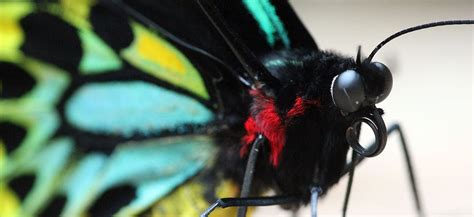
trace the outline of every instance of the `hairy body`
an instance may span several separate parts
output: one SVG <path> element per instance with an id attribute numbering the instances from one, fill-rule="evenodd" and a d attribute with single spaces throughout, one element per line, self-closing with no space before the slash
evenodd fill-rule
<path id="1" fill-rule="evenodd" d="M 237 182 L 241 183 L 249 149 L 257 134 L 262 134 L 267 139 L 259 155 L 259 160 L 255 175 L 254 195 L 258 195 L 264 189 L 271 189 L 282 195 L 297 195 L 306 203 L 309 199 L 310 193 L 309 189 L 313 186 L 320 186 L 324 192 L 338 181 L 346 163 L 346 156 L 349 146 L 345 138 L 345 131 L 351 122 L 351 117 L 342 115 L 339 109 L 334 106 L 330 94 L 330 87 L 333 77 L 348 69 L 357 67 L 353 60 L 330 52 L 323 52 L 300 49 L 279 51 L 263 57 L 262 61 L 266 67 L 282 84 L 282 89 L 270 93 L 262 89 L 255 89 L 250 91 L 249 96 L 251 103 L 248 109 L 248 116 L 244 123 L 240 122 L 237 126 L 217 136 L 221 149 L 220 162 L 232 162 L 224 168 L 225 173 L 234 178 Z"/>

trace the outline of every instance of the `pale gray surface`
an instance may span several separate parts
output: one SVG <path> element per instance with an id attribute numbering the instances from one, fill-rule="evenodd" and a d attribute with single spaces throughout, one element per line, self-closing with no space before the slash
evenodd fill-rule
<path id="1" fill-rule="evenodd" d="M 445 27 L 417 32 L 395 40 L 379 52 L 374 59 L 386 63 L 394 72 L 394 87 L 388 99 L 380 105 L 386 112 L 385 118 L 387 123 L 399 121 L 405 129 L 412 153 L 424 204 L 429 216 L 472 216 L 472 120 L 473 26 L 469 27 Z M 335 50 L 347 55 L 355 56 L 357 47 L 361 44 L 366 56 L 376 44 L 389 35 L 403 28 L 427 22 L 450 19 L 474 19 L 472 1 L 419 1 L 415 4 L 411 1 L 325 1 L 293 0 L 293 4 L 321 48 Z M 414 216 L 414 207 L 411 197 L 400 145 L 397 139 L 390 138 L 386 149 L 380 156 L 370 159 L 357 169 L 349 209 L 349 216 Z M 334 187 L 320 203 L 320 216 L 340 216 L 347 178 Z M 275 207 L 267 207 L 257 209 L 257 216 L 291 216 L 289 212 L 282 211 Z M 300 210 L 299 216 L 311 216 L 308 208 Z"/>

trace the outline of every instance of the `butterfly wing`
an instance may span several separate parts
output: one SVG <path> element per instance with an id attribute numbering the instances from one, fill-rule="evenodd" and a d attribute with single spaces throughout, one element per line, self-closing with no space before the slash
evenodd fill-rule
<path id="1" fill-rule="evenodd" d="M 287 1 L 254 0 L 244 0 L 240 1 L 212 1 L 221 12 L 225 18 L 226 23 L 235 31 L 248 47 L 259 56 L 279 49 L 304 47 L 310 49 L 317 49 L 316 44 L 290 5 Z M 136 1 L 130 0 L 125 0 L 124 4 L 141 13 L 142 15 L 168 32 L 185 42 L 206 51 L 211 54 L 218 57 L 229 64 L 235 63 L 235 58 L 227 47 L 219 34 L 203 12 L 196 1 L 173 1 L 169 0 L 153 1 L 140 0 Z M 184 16 L 176 16 L 178 14 Z"/>
<path id="2" fill-rule="evenodd" d="M 206 135 L 195 135 L 194 130 L 208 125 L 214 118 L 214 110 L 210 106 L 210 98 L 201 76 L 188 59 L 171 44 L 152 33 L 148 29 L 133 21 L 124 22 L 131 36 L 110 45 L 94 31 L 95 26 L 87 18 L 97 10 L 102 10 L 98 4 L 87 5 L 66 1 L 59 4 L 53 3 L 41 5 L 25 2 L 2 2 L 0 7 L 9 13 L 2 13 L 2 21 L 6 23 L 0 27 L 1 35 L 8 35 L 8 40 L 0 50 L 2 85 L 0 105 L 0 123 L 1 129 L 0 176 L 1 198 L 8 206 L 2 210 L 1 216 L 79 216 L 87 214 L 91 216 L 130 215 L 140 213 L 203 169 L 215 153 L 212 139 Z"/>
<path id="3" fill-rule="evenodd" d="M 247 116 L 240 108 L 246 104 L 241 99 L 235 98 L 229 99 L 229 95 L 237 96 L 237 92 L 246 95 L 247 90 L 243 88 L 237 77 L 242 77 L 248 80 L 249 76 L 219 33 L 202 10 L 197 1 L 179 1 L 165 0 L 157 1 L 137 0 L 125 0 L 115 7 L 128 8 L 120 11 L 130 14 L 139 13 L 138 20 L 159 32 L 164 37 L 168 39 L 185 53 L 202 73 L 206 81 L 213 81 L 212 95 L 216 97 L 218 109 L 225 115 L 234 114 L 241 116 Z M 241 40 L 246 47 L 258 58 L 262 57 L 276 50 L 302 48 L 319 50 L 311 36 L 287 1 L 253 0 L 243 0 L 241 1 L 211 1 L 224 17 L 226 23 Z"/>
<path id="4" fill-rule="evenodd" d="M 193 214 L 206 207 L 209 199 L 202 196 L 208 192 L 201 181 L 188 180 L 212 162 L 216 149 L 211 135 L 203 134 L 220 117 L 237 117 L 231 124 L 240 123 L 246 117 L 245 100 L 246 90 L 228 69 L 240 70 L 240 65 L 194 1 L 151 1 L 126 1 L 125 3 L 162 28 L 162 32 L 104 2 L 84 1 L 62 1 L 58 3 L 0 2 L 1 18 L 0 32 L 5 38 L 0 43 L 0 73 L 1 77 L 0 122 L 1 133 L 0 152 L 0 198 L 7 204 L 0 211 L 2 216 L 55 216 L 59 215 L 74 216 L 84 215 L 99 216 L 118 214 L 131 215 L 147 211 L 159 216 L 172 213 Z M 230 25 L 258 57 L 273 50 L 306 46 L 318 48 L 286 1 L 231 1 L 230 5 L 219 5 Z M 223 182 L 211 191 L 217 196 L 236 195 L 235 185 Z M 184 192 L 195 192 L 196 198 L 186 197 Z M 185 199 L 196 203 L 190 204 L 183 201 L 178 208 L 176 202 Z M 196 48 L 203 51 L 208 55 L 196 52 Z"/>

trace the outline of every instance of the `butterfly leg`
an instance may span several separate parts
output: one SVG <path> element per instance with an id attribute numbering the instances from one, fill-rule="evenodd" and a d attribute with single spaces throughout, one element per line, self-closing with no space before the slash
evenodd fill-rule
<path id="1" fill-rule="evenodd" d="M 242 188 L 240 195 L 241 198 L 245 198 L 249 196 L 251 188 L 251 183 L 252 185 L 254 171 L 257 158 L 261 144 L 265 141 L 265 137 L 263 135 L 259 134 L 256 138 L 252 145 L 247 162 Z M 240 217 L 245 217 L 246 215 L 247 207 L 245 206 L 241 206 L 243 207 L 239 207 L 237 216 Z"/>
<path id="2" fill-rule="evenodd" d="M 351 162 L 350 164 L 346 166 L 346 170 L 348 170 L 349 176 L 348 182 L 345 195 L 343 207 L 343 217 L 346 217 L 349 200 L 352 186 L 354 175 L 355 168 L 364 158 L 355 151 L 352 152 Z M 358 158 L 360 158 L 360 159 L 358 162 Z M 350 168 L 347 169 L 347 166 L 348 167 Z M 355 162 L 356 163 L 351 163 L 353 162 Z"/>
<path id="3" fill-rule="evenodd" d="M 284 204 L 295 203 L 299 201 L 298 197 L 294 196 L 272 196 L 270 197 L 264 197 L 242 198 L 225 198 L 219 199 L 208 208 L 205 212 L 200 215 L 200 217 L 207 217 L 213 211 L 218 207 L 223 208 L 231 207 L 254 206 L 267 206 Z"/>
<path id="4" fill-rule="evenodd" d="M 424 216 L 424 214 L 420 198 L 419 192 L 417 186 L 414 169 L 413 170 L 412 162 L 409 150 L 408 149 L 408 145 L 405 139 L 404 134 L 399 124 L 397 123 L 389 127 L 388 132 L 389 136 L 391 132 L 398 132 L 399 138 L 401 142 L 403 150 L 407 168 L 409 174 L 412 193 L 414 197 L 417 211 L 420 217 Z"/>
<path id="5" fill-rule="evenodd" d="M 422 217 L 424 214 L 423 209 L 421 203 L 420 197 L 416 182 L 415 173 L 412 164 L 410 153 L 408 149 L 408 145 L 405 139 L 404 134 L 399 124 L 397 123 L 390 126 L 387 131 L 387 135 L 393 135 L 394 132 L 398 132 L 399 137 L 403 150 L 406 164 L 410 179 L 411 190 L 414 198 L 417 210 L 418 216 Z M 343 215 L 345 217 L 348 205 L 349 198 L 353 177 L 354 170 L 357 165 L 365 159 L 363 156 L 353 153 L 352 160 L 347 164 L 342 176 L 349 173 L 349 178 L 348 185 L 344 202 Z M 368 147 L 370 148 L 374 144 Z"/>
<path id="6" fill-rule="evenodd" d="M 219 199 L 206 210 L 200 217 L 207 217 L 215 208 L 219 207 L 223 208 L 235 206 L 239 206 L 238 215 L 240 217 L 246 216 L 247 206 L 264 206 L 284 204 L 297 202 L 299 198 L 292 196 L 282 196 L 264 197 L 250 198 L 248 197 L 250 193 L 254 170 L 257 159 L 258 153 L 262 143 L 265 141 L 265 137 L 263 135 L 259 134 L 253 143 L 250 151 L 248 159 L 241 191 L 240 198 L 227 198 Z"/>
<path id="7" fill-rule="evenodd" d="M 321 188 L 317 186 L 313 186 L 310 191 L 311 191 L 311 199 L 310 203 L 311 211 L 311 217 L 317 217 L 317 207 L 319 195 L 321 194 L 322 190 Z"/>

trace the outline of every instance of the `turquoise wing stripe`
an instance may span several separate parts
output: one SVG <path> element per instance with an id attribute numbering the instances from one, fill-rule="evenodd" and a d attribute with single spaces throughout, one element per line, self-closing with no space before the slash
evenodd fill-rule
<path id="1" fill-rule="evenodd" d="M 268 43 L 272 46 L 274 45 L 277 39 L 280 39 L 283 43 L 285 47 L 290 48 L 290 41 L 286 30 L 283 23 L 277 14 L 275 8 L 269 0 L 243 0 L 244 4 L 258 23 L 261 29 L 265 33 Z"/>
<path id="2" fill-rule="evenodd" d="M 82 159 L 70 173 L 71 175 L 66 179 L 62 190 L 68 198 L 67 202 L 63 211 L 63 216 L 79 216 L 87 207 L 94 196 L 93 192 L 91 192 L 91 188 L 95 185 L 97 179 L 100 175 L 104 165 L 107 160 L 107 156 L 103 154 L 94 153 L 86 156 Z"/>
<path id="3" fill-rule="evenodd" d="M 152 84 L 140 81 L 130 81 L 126 82 L 91 83 L 85 85 L 78 90 L 66 104 L 66 119 L 76 127 L 89 132 L 97 132 L 107 134 L 119 134 L 128 137 L 136 134 L 145 135 L 158 132 L 164 129 L 172 129 L 177 128 L 185 124 L 204 124 L 210 122 L 213 118 L 213 113 L 195 99 L 163 88 Z"/>
<path id="4" fill-rule="evenodd" d="M 23 202 L 22 207 L 23 207 L 22 212 L 19 216 L 35 216 L 39 210 L 40 211 L 55 192 L 56 186 L 61 177 L 61 175 L 73 150 L 73 144 L 71 140 L 62 138 L 53 141 L 45 146 L 43 150 L 38 153 L 30 159 L 18 173 L 21 174 L 35 174 L 37 178 L 33 188 L 28 194 Z"/>
<path id="5" fill-rule="evenodd" d="M 215 154 L 215 150 L 211 138 L 204 136 L 183 136 L 138 142 L 132 142 L 121 145 L 108 159 L 97 154 L 92 154 L 84 158 L 64 186 L 65 191 L 68 196 L 68 201 L 62 216 L 76 216 L 84 211 L 106 190 L 122 184 L 132 184 L 137 187 L 137 196 L 130 204 L 119 211 L 118 216 L 131 216 L 144 210 L 205 167 Z"/>

